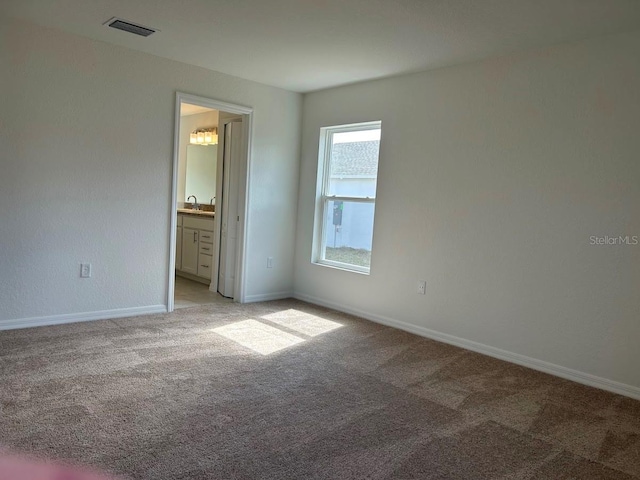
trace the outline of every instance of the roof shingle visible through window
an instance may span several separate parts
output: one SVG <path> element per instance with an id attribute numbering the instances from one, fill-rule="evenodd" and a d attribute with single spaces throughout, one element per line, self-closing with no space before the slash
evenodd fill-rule
<path id="1" fill-rule="evenodd" d="M 379 151 L 379 139 L 372 141 L 366 141 L 342 143 L 337 143 L 333 144 L 331 154 L 331 177 L 352 176 L 373 176 L 377 175 Z"/>

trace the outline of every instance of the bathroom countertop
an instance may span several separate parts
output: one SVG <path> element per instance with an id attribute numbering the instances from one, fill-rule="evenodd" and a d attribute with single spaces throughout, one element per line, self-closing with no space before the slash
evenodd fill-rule
<path id="1" fill-rule="evenodd" d="M 179 208 L 178 207 L 177 212 L 181 214 L 185 214 L 199 216 L 211 217 L 215 217 L 215 212 L 213 212 L 198 210 Z"/>

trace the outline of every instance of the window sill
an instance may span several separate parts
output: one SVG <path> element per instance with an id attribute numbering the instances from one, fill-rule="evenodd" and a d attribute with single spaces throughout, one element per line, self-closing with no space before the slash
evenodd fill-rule
<path id="1" fill-rule="evenodd" d="M 347 272 L 352 273 L 368 276 L 370 276 L 370 270 L 358 270 L 344 266 L 337 264 L 322 263 L 317 261 L 312 261 L 311 264 L 318 266 Z"/>

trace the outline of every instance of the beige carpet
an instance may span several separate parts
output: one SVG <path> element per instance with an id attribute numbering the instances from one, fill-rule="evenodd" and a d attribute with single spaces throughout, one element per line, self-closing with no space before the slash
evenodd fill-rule
<path id="1" fill-rule="evenodd" d="M 90 465 L 126 478 L 145 479 L 546 479 L 640 479 L 640 402 L 580 385 L 343 314 L 290 300 L 247 305 L 217 304 L 179 310 L 173 314 L 0 332 L 0 448 Z"/>

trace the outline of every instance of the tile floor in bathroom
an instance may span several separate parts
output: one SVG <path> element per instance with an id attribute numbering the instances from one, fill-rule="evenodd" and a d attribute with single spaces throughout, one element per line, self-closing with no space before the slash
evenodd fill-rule
<path id="1" fill-rule="evenodd" d="M 211 292 L 207 285 L 178 276 L 175 277 L 175 309 L 194 306 L 225 302 L 231 303 L 234 300 L 228 299 L 217 293 Z"/>

